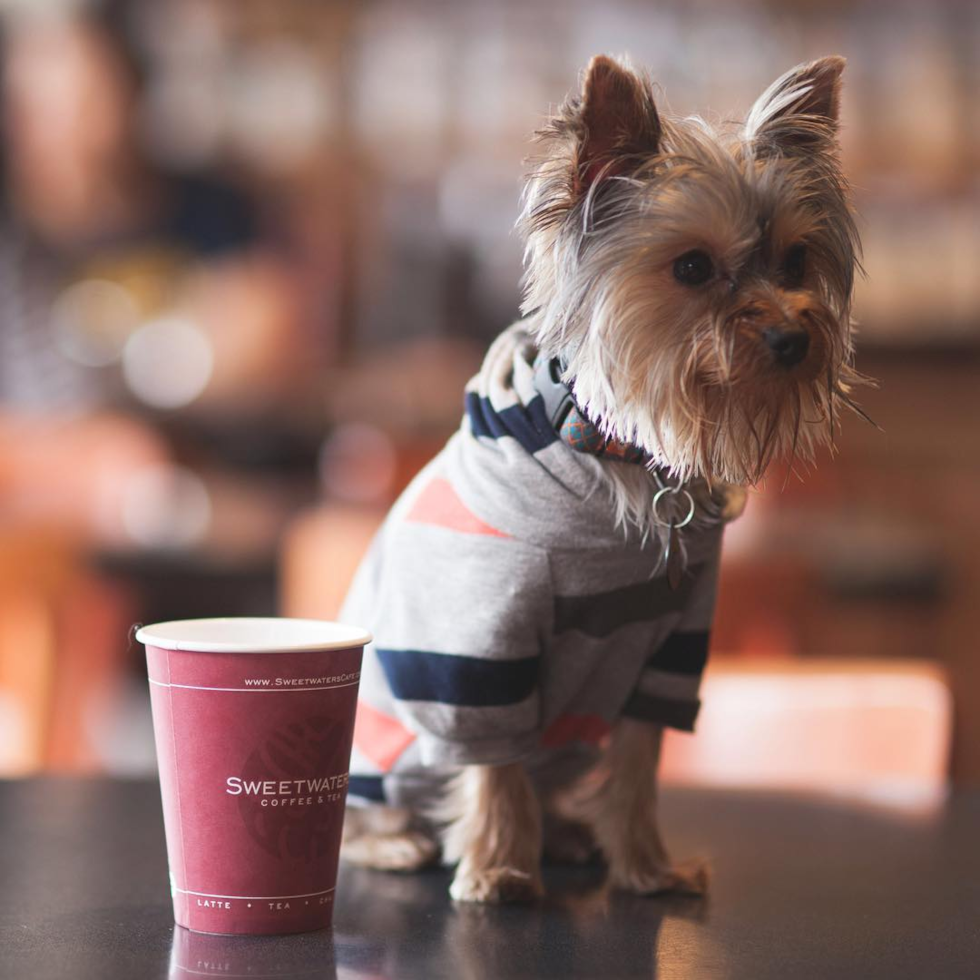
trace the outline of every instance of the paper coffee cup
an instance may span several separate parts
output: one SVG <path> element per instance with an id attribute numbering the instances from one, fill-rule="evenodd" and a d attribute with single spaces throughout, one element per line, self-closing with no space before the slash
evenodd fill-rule
<path id="1" fill-rule="evenodd" d="M 135 634 L 146 650 L 175 919 L 178 924 L 199 932 L 230 934 L 290 933 L 323 928 L 331 923 L 363 645 L 372 638 L 361 628 L 314 620 L 229 618 L 169 622 L 143 627 Z"/>

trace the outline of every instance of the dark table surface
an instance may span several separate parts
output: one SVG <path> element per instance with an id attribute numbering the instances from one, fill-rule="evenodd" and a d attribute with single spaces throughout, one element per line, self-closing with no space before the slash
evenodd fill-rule
<path id="1" fill-rule="evenodd" d="M 694 980 L 749 978 L 875 978 L 929 980 L 980 977 L 980 794 L 955 796 L 932 812 L 917 815 L 817 798 L 749 792 L 665 789 L 663 803 L 665 830 L 677 856 L 710 855 L 715 875 L 709 899 L 607 895 L 600 868 L 546 870 L 549 897 L 535 907 L 454 907 L 447 897 L 448 873 L 440 871 L 406 877 L 344 868 L 340 876 L 334 930 L 291 937 L 231 938 L 194 935 L 172 925 L 159 794 L 154 782 L 47 778 L 0 782 L 0 978 L 121 980 L 210 976 L 476 980 L 515 977 L 652 978 Z"/>

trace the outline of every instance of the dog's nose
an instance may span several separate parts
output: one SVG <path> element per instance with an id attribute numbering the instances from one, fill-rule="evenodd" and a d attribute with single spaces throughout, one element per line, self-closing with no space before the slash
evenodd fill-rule
<path id="1" fill-rule="evenodd" d="M 805 330 L 797 328 L 773 328 L 765 329 L 761 337 L 773 353 L 777 362 L 782 366 L 791 367 L 803 361 L 807 354 L 809 346 L 809 335 Z"/>

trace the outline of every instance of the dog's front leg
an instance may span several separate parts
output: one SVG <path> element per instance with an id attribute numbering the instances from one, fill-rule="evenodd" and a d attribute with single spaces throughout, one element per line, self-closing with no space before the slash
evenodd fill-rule
<path id="1" fill-rule="evenodd" d="M 599 790 L 592 798 L 592 815 L 596 837 L 609 863 L 609 880 L 612 887 L 641 894 L 650 894 L 666 891 L 679 891 L 702 894 L 707 888 L 707 872 L 703 863 L 693 862 L 677 865 L 671 863 L 660 835 L 657 808 L 657 774 L 663 730 L 660 726 L 623 717 L 616 725 L 608 752 L 606 777 Z"/>
<path id="2" fill-rule="evenodd" d="M 458 901 L 489 902 L 529 901 L 543 894 L 540 872 L 541 850 L 541 810 L 535 791 L 523 766 L 517 763 L 498 766 L 468 766 L 461 775 L 451 802 L 454 816 L 445 833 L 444 850 L 447 860 L 459 862 L 450 891 L 452 898 Z"/>

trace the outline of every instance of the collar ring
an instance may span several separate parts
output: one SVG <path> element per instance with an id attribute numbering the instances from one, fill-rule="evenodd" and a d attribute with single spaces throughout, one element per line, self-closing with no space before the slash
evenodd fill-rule
<path id="1" fill-rule="evenodd" d="M 652 504 L 653 515 L 656 522 L 662 526 L 680 529 L 684 527 L 692 521 L 695 511 L 695 504 L 692 495 L 682 486 L 671 487 L 667 486 L 659 490 L 654 496 Z M 687 503 L 687 512 L 681 521 L 664 521 L 658 510 L 661 500 L 667 495 L 678 495 L 683 495 Z"/>

